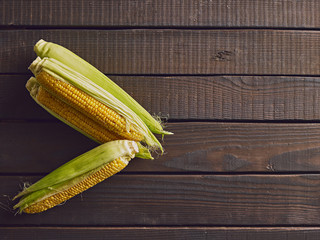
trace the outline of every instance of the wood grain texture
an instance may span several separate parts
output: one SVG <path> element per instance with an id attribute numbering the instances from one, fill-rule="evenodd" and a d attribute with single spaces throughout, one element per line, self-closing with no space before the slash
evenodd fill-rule
<path id="1" fill-rule="evenodd" d="M 171 120 L 296 120 L 320 120 L 320 77 L 260 76 L 172 76 L 168 77 L 160 76 L 108 76 L 127 92 L 152 114 Z M 34 102 L 25 88 L 25 84 L 31 75 L 0 75 L 0 120 L 45 120 L 53 118 Z"/>
<path id="2" fill-rule="evenodd" d="M 50 118 L 49 114 L 44 111 L 40 111 L 40 107 L 36 103 L 29 94 L 29 93 L 25 86 L 28 79 L 33 75 L 31 74 L 27 75 L 0 75 L 0 120 L 23 120 L 21 119 L 29 120 L 35 117 L 44 120 Z"/>
<path id="3" fill-rule="evenodd" d="M 294 240 L 318 240 L 320 236 L 320 228 L 297 227 L 287 228 L 283 227 L 273 228 L 275 227 L 265 228 L 254 228 L 218 227 L 120 227 L 62 227 L 0 227 L 0 233 L 3 239 L 16 239 L 14 240 L 24 239 L 42 240 L 49 239 L 69 239 L 84 239 L 93 240 L 106 239 L 110 240 L 114 239 L 118 240 L 149 239 L 196 240 L 203 240 L 212 239 L 221 240 L 225 239 L 232 240 L 246 240 L 251 239 L 268 240 L 272 239 L 277 240 L 287 239 Z"/>
<path id="4" fill-rule="evenodd" d="M 63 0 L 52 1 L 42 0 L 0 0 L 0 239 L 167 239 L 292 240 L 320 240 L 320 160 L 320 108 L 319 104 L 320 48 L 320 1 L 316 0 L 180 0 L 107 0 Z M 27 69 L 34 58 L 33 46 L 40 38 L 58 43 L 69 48 L 110 76 L 150 112 L 169 119 L 168 129 L 176 135 L 164 137 L 165 154 L 153 161 L 134 159 L 124 171 L 58 207 L 38 215 L 14 215 L 11 199 L 27 183 L 33 183 L 41 177 L 72 158 L 98 145 L 55 119 L 35 104 L 23 86 L 31 74 Z M 306 123 L 293 123 L 302 120 Z"/>
<path id="5" fill-rule="evenodd" d="M 296 0 L 258 0 L 254 1 L 248 0 L 235 1 L 215 0 L 186 0 L 182 1 L 166 0 L 146 0 L 142 1 L 122 0 L 100 1 L 96 0 L 90 1 L 64 0 L 54 1 L 34 0 L 30 1 L 16 0 L 5 0 L 0 2 L 1 16 L 0 21 L 0 25 L 15 26 L 42 26 L 95 27 L 212 27 L 260 27 L 269 28 L 273 27 L 278 28 L 282 27 L 287 28 L 320 28 L 320 20 L 319 16 L 320 6 L 319 1 L 315 0 L 302 1 Z"/>
<path id="6" fill-rule="evenodd" d="M 320 75 L 320 33 L 316 31 L 255 30 L 181 30 L 138 29 L 134 30 L 113 30 L 109 31 L 101 30 L 16 30 L 0 31 L 0 73 L 27 73 L 27 68 L 36 56 L 33 52 L 33 46 L 40 38 L 61 44 L 78 54 L 105 73 L 112 74 L 215 74 L 302 75 Z"/>
<path id="7" fill-rule="evenodd" d="M 166 136 L 164 142 L 165 154 L 153 161 L 138 159 L 133 160 L 123 172 L 178 173 L 203 172 L 207 173 L 218 172 L 309 172 L 320 171 L 320 124 L 275 124 L 263 123 L 259 124 L 247 123 L 183 123 L 168 123 L 168 130 L 174 132 L 174 136 Z M 0 154 L 0 173 L 26 174 L 35 173 L 43 174 L 53 170 L 64 163 L 96 146 L 94 142 L 62 123 L 40 123 L 25 123 L 0 123 L 0 130 Z"/>
<path id="8" fill-rule="evenodd" d="M 320 211 L 319 203 L 320 179 L 319 175 L 191 175 L 116 175 L 99 184 L 78 196 L 68 201 L 62 206 L 51 209 L 41 214 L 14 216 L 12 212 L 1 210 L 0 221 L 2 226 L 19 225 L 35 226 L 39 225 L 96 226 L 203 226 L 220 226 L 237 225 L 246 226 L 307 225 L 320 225 L 319 215 Z M 8 196 L 11 196 L 18 192 L 23 182 L 35 182 L 39 177 L 29 177 L 1 176 L 0 187 L 2 205 L 9 204 Z"/>

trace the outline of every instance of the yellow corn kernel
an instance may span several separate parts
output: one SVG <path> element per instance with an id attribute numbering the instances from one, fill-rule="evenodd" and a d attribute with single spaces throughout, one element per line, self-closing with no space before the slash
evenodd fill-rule
<path id="1" fill-rule="evenodd" d="M 63 202 L 84 191 L 99 183 L 109 177 L 117 173 L 126 167 L 129 162 L 121 158 L 118 158 L 98 170 L 80 182 L 65 190 L 57 193 L 51 196 L 33 204 L 23 210 L 26 213 L 31 213 L 29 214 L 38 213 L 44 211 L 53 207 Z"/>
<path id="2" fill-rule="evenodd" d="M 90 136 L 95 140 L 101 143 L 103 143 L 114 140 L 119 140 L 124 138 L 110 131 L 98 123 L 94 121 L 88 117 L 57 98 L 45 90 L 43 87 L 39 86 L 36 96 L 37 101 L 52 111 L 60 116 L 68 122 L 78 128 L 82 131 Z"/>
<path id="3" fill-rule="evenodd" d="M 53 77 L 46 72 L 42 71 L 36 77 L 37 80 L 46 90 L 71 106 L 84 114 L 93 120 L 98 122 L 108 129 L 108 130 L 117 134 L 128 140 L 141 141 L 145 137 L 140 133 L 130 125 L 130 129 L 127 129 L 127 125 L 125 118 L 113 110 L 92 97 L 81 90 L 65 82 L 59 80 Z"/>

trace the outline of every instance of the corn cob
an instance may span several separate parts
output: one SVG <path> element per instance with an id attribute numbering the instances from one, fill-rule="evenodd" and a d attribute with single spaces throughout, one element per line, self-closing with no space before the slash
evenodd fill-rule
<path id="1" fill-rule="evenodd" d="M 74 185 L 66 189 L 40 201 L 22 210 L 26 213 L 38 213 L 44 211 L 53 207 L 65 201 L 82 192 L 117 173 L 126 167 L 129 162 L 121 158 L 117 158 L 119 159 L 114 160 L 110 163 L 102 167 L 98 171 L 94 172 L 89 175 L 85 179 Z"/>
<path id="2" fill-rule="evenodd" d="M 19 212 L 34 213 L 42 212 L 63 202 L 84 191 L 125 168 L 131 159 L 136 156 L 143 158 L 152 158 L 148 149 L 138 142 L 142 141 L 152 148 L 158 148 L 163 152 L 162 146 L 152 133 L 172 134 L 163 130 L 160 124 L 154 119 L 136 102 L 120 88 L 107 78 L 101 78 L 101 73 L 91 65 L 67 50 L 62 58 L 63 51 L 53 47 L 52 52 L 50 48 L 40 52 L 44 54 L 58 51 L 58 60 L 49 56 L 38 57 L 31 65 L 30 69 L 36 76 L 29 79 L 26 86 L 34 100 L 54 116 L 91 138 L 103 144 L 63 165 L 21 192 L 14 199 L 22 197 L 14 209 L 19 208 Z M 71 55 L 67 65 L 63 64 L 70 53 Z"/>
<path id="3" fill-rule="evenodd" d="M 38 102 L 44 105 L 45 107 L 50 109 L 57 114 L 58 114 L 67 121 L 76 126 L 82 131 L 93 138 L 96 142 L 103 143 L 114 140 L 126 139 L 110 131 L 106 128 L 88 117 L 81 112 L 73 108 L 59 99 L 47 92 L 43 87 L 39 86 L 35 96 L 34 96 Z M 135 140 L 133 139 L 128 139 L 129 140 Z"/>
<path id="4" fill-rule="evenodd" d="M 14 206 L 14 209 L 19 208 L 19 212 L 34 213 L 42 212 L 59 204 L 84 191 L 120 171 L 127 166 L 129 162 L 139 150 L 136 142 L 127 140 L 119 140 L 103 144 L 88 152 L 81 155 L 60 167 L 17 195 L 14 199 L 23 196 L 19 203 Z"/>
<path id="5" fill-rule="evenodd" d="M 128 94 L 110 79 L 93 66 L 69 50 L 57 44 L 45 41 L 41 39 L 35 45 L 34 49 L 38 56 L 42 58 L 48 57 L 49 58 L 53 58 L 59 61 L 65 65 L 73 69 L 92 81 L 97 85 L 106 90 L 137 114 L 153 133 L 165 135 L 173 133 L 164 130 L 160 123 L 154 118 L 139 104 Z"/>
<path id="6" fill-rule="evenodd" d="M 143 140 L 143 135 L 141 134 L 131 125 L 129 130 L 127 130 L 126 122 L 124 118 L 116 112 L 98 101 L 89 95 L 73 86 L 72 85 L 56 79 L 47 73 L 43 71 L 36 76 L 36 78 L 40 85 L 44 87 L 48 91 L 59 99 L 63 101 L 73 108 L 84 114 L 91 119 L 99 123 L 104 126 L 108 129 L 108 131 L 116 133 L 124 139 L 139 141 Z"/>
<path id="7" fill-rule="evenodd" d="M 115 135 L 120 137 L 116 139 L 125 139 L 144 142 L 152 149 L 158 148 L 162 151 L 162 146 L 149 129 L 139 117 L 125 105 L 115 98 L 109 93 L 92 82 L 88 79 L 54 59 L 47 58 L 41 59 L 38 57 L 29 67 L 36 77 L 36 83 L 27 83 L 27 88 L 36 101 L 42 106 L 45 106 L 32 93 L 32 89 L 29 85 L 40 85 L 55 97 L 102 126 Z M 70 124 L 67 120 L 60 116 L 58 118 L 93 139 L 98 139 L 90 135 L 79 126 L 75 124 Z M 146 154 L 147 158 L 152 158 L 150 154 Z M 50 107 L 45 108 L 51 113 Z M 53 116 L 60 115 L 57 112 Z M 31 82 L 35 81 L 33 77 Z"/>

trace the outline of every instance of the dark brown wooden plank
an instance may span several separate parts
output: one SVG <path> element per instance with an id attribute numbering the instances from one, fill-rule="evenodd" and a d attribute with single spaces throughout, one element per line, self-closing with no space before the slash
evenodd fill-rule
<path id="1" fill-rule="evenodd" d="M 247 172 L 265 172 L 320 171 L 320 124 L 281 124 L 209 123 L 172 123 L 168 125 L 168 130 L 173 131 L 175 135 L 166 137 L 164 142 L 165 154 L 156 158 L 154 161 L 137 159 L 133 160 L 123 172 L 133 172 Z M 44 173 L 49 172 L 74 157 L 89 150 L 97 145 L 92 141 L 62 123 L 0 123 L 0 130 L 0 173 Z"/>
<path id="2" fill-rule="evenodd" d="M 0 220 L 1 226 L 20 225 L 34 226 L 38 225 L 115 226 L 199 226 L 203 225 L 210 226 L 219 226 L 237 225 L 246 226 L 309 225 L 315 226 L 320 224 L 319 216 L 320 212 L 319 202 L 320 180 L 320 175 L 188 175 L 116 175 L 91 189 L 68 201 L 62 206 L 51 209 L 41 214 L 31 215 L 26 214 L 14 216 L 12 212 L 1 210 Z M 7 196 L 11 196 L 19 191 L 19 185 L 26 181 L 31 182 L 37 181 L 38 177 L 29 177 L 1 176 L 0 181 L 1 202 L 3 206 L 10 203 Z"/>
<path id="3" fill-rule="evenodd" d="M 33 45 L 41 38 L 61 44 L 75 52 L 107 74 L 248 74 L 272 75 L 276 74 L 285 75 L 320 75 L 320 31 L 242 30 L 163 30 L 141 29 L 139 30 L 37 30 L 16 30 L 0 31 L 0 73 L 26 73 L 29 65 L 34 58 Z"/>
<path id="4" fill-rule="evenodd" d="M 74 130 L 70 127 L 61 122 L 48 123 L 40 122 L 18 123 L 0 123 L 0 143 L 0 171 L 3 173 L 14 173 L 25 172 L 24 169 L 28 169 L 32 173 L 43 172 L 43 167 L 45 167 L 47 173 L 48 172 L 77 156 L 97 146 L 97 144 L 88 138 Z"/>
<path id="5" fill-rule="evenodd" d="M 1 16 L 0 21 L 0 25 L 19 26 L 46 26 L 101 27 L 151 27 L 155 26 L 168 27 L 251 27 L 320 28 L 320 20 L 319 16 L 320 6 L 319 1 L 315 0 L 304 1 L 274 0 L 262 0 L 250 1 L 252 0 L 230 1 L 219 0 L 211 1 L 207 0 L 203 1 L 187 0 L 182 1 L 166 0 L 141 1 L 123 0 L 95 1 L 60 0 L 55 2 L 34 0 L 30 1 L 16 0 L 0 1 Z"/>
<path id="6" fill-rule="evenodd" d="M 30 96 L 29 93 L 25 87 L 26 81 L 33 75 L 31 74 L 27 75 L 0 75 L 0 120 L 19 120 L 23 119 L 28 120 L 37 118 L 45 120 L 51 118 L 51 116 L 41 109 Z"/>
<path id="7" fill-rule="evenodd" d="M 92 227 L 88 228 L 74 227 L 18 227 L 0 227 L 0 234 L 5 239 L 31 239 L 35 240 L 54 239 L 96 239 L 94 240 L 103 239 L 123 239 L 127 240 L 134 239 L 154 239 L 191 240 L 199 240 L 216 239 L 220 240 L 224 239 L 233 240 L 271 240 L 269 239 L 280 240 L 286 239 L 295 240 L 318 240 L 320 236 L 320 232 L 319 228 L 298 227 L 258 228 L 249 228 L 245 227 L 241 228 L 229 227 L 108 227 Z"/>
<path id="8" fill-rule="evenodd" d="M 176 119 L 227 120 L 320 120 L 320 104 L 318 100 L 320 93 L 320 78 L 316 77 L 244 76 L 205 76 L 201 77 L 189 76 L 173 76 L 169 77 L 157 76 L 110 76 L 114 81 L 131 95 L 151 113 L 171 120 Z M 25 88 L 25 84 L 30 75 L 0 75 L 0 119 L 20 120 L 29 119 L 52 119 L 51 115 L 48 114 L 33 101 Z"/>

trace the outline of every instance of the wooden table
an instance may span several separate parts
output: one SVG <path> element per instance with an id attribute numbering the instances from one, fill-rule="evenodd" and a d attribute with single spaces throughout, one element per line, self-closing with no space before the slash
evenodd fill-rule
<path id="1" fill-rule="evenodd" d="M 320 239 L 320 10 L 320 1 L 278 0 L 187 0 L 179 1 L 169 0 L 139 1 L 135 0 L 83 1 L 73 0 L 45 1 L 1 0 L 0 5 L 0 194 L 0 239 L 227 239 L 231 240 L 254 239 Z M 33 182 L 72 158 L 98 145 L 50 116 L 32 100 L 24 86 L 31 74 L 27 68 L 34 58 L 33 46 L 40 38 L 58 43 L 70 49 L 100 69 L 122 87 L 148 110 L 166 120 L 167 129 L 176 134 L 164 138 L 166 154 L 153 161 L 134 159 L 124 171 L 65 203 L 42 214 L 30 215 L 14 215 L 11 199 L 23 186 L 24 182 Z"/>

